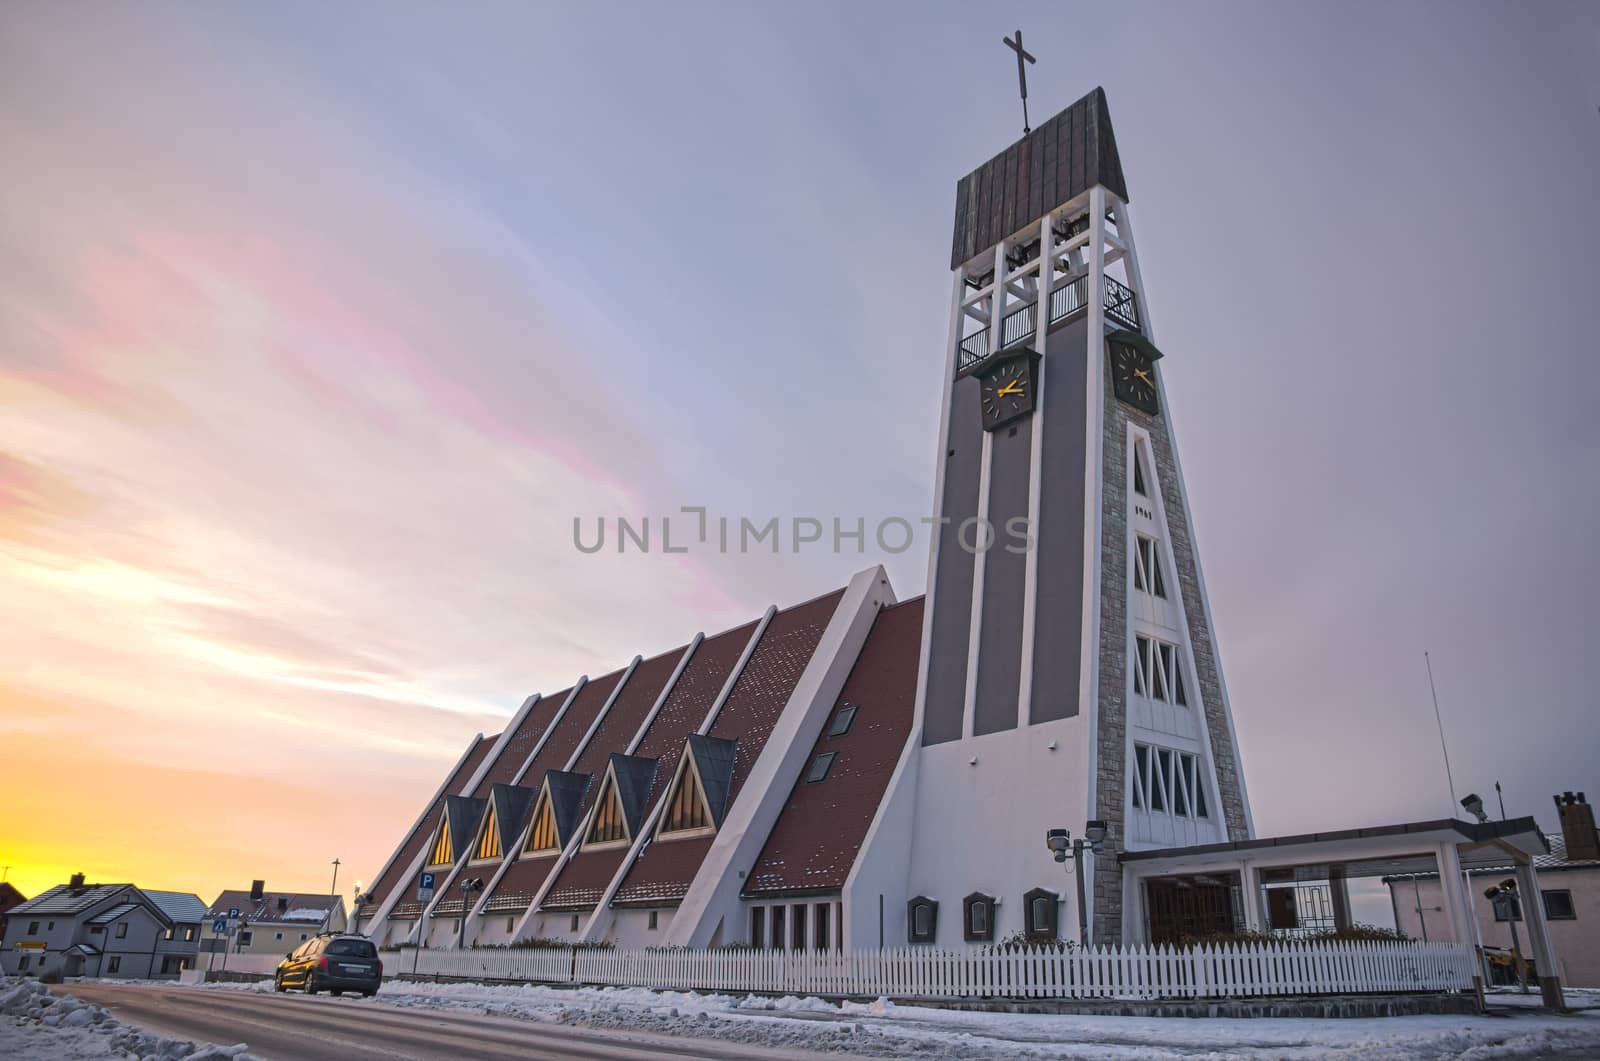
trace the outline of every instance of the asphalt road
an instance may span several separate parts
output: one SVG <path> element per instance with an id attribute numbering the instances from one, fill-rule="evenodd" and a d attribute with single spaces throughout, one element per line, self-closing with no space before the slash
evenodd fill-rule
<path id="1" fill-rule="evenodd" d="M 106 1007 L 119 1019 L 165 1036 L 229 1045 L 247 1041 L 251 1054 L 275 1061 L 359 1061 L 363 1059 L 514 1059 L 583 1058 L 611 1061 L 670 1057 L 720 1059 L 812 1059 L 824 1055 L 766 1050 L 746 1044 L 639 1033 L 595 1030 L 444 1010 L 396 1008 L 369 1000 L 237 992 L 161 986 L 86 984 L 54 989 Z"/>

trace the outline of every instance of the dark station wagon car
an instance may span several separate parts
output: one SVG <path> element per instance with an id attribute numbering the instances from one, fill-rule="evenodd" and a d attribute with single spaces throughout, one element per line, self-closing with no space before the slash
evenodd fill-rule
<path id="1" fill-rule="evenodd" d="M 297 986 L 310 995 L 326 989 L 336 997 L 349 990 L 370 997 L 377 992 L 382 978 L 382 963 L 371 940 L 359 936 L 337 935 L 321 935 L 304 943 L 279 963 L 275 977 L 275 990 L 282 992 Z"/>

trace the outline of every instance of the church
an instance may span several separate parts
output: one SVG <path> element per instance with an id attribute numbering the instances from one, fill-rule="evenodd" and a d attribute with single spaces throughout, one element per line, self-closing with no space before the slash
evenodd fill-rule
<path id="1" fill-rule="evenodd" d="M 1197 933 L 1259 930 L 1309 874 L 1320 875 L 1339 924 L 1344 864 L 1393 873 L 1410 858 L 1459 874 L 1460 855 L 1491 843 L 1526 862 L 1541 841 L 1530 819 L 1476 826 L 1452 820 L 1287 840 L 1256 839 L 1163 376 L 1164 353 L 1152 333 L 1125 178 L 1104 92 L 1097 88 L 958 181 L 953 225 L 950 308 L 926 596 L 900 600 L 880 566 L 807 601 L 772 607 L 751 621 L 526 700 L 501 734 L 471 739 L 357 906 L 357 926 L 382 944 L 497 946 L 527 941 L 700 948 L 857 949 L 930 945 L 948 949 L 1022 940 L 1113 944 L 1174 941 Z"/>

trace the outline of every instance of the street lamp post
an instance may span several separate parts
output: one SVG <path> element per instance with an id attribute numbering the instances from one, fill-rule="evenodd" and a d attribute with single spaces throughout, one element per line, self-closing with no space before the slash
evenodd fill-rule
<path id="1" fill-rule="evenodd" d="M 1517 923 L 1520 918 L 1520 905 L 1516 880 L 1508 877 L 1497 886 L 1492 886 L 1483 893 L 1494 905 L 1503 906 L 1512 937 L 1513 958 L 1518 985 L 1521 993 L 1525 994 L 1529 993 L 1524 964 L 1520 951 L 1520 944 Z"/>
<path id="2" fill-rule="evenodd" d="M 464 948 L 464 931 L 465 923 L 470 904 L 471 895 L 482 890 L 485 882 L 480 878 L 468 878 L 462 880 L 460 884 L 463 905 L 458 920 L 458 935 L 457 950 Z"/>
<path id="3" fill-rule="evenodd" d="M 360 914 L 361 908 L 366 898 L 362 891 L 362 883 L 358 880 L 354 886 L 351 918 L 348 927 L 352 934 L 360 934 Z"/>
<path id="4" fill-rule="evenodd" d="M 1085 823 L 1085 838 L 1071 839 L 1070 829 L 1048 829 L 1046 843 L 1056 862 L 1065 864 L 1069 851 L 1073 860 L 1073 872 L 1076 878 L 1077 910 L 1079 926 L 1079 947 L 1087 945 L 1088 932 L 1084 864 L 1084 851 L 1099 852 L 1105 840 L 1107 829 L 1105 822 L 1100 820 L 1091 820 Z"/>

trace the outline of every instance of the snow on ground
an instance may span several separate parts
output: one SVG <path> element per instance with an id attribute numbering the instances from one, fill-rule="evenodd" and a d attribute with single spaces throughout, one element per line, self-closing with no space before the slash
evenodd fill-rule
<path id="1" fill-rule="evenodd" d="M 28 1059 L 32 1061 L 74 1061 L 115 1057 L 184 1061 L 253 1061 L 244 1044 L 222 1047 L 160 1037 L 119 1021 L 102 1007 L 82 1002 L 68 995 L 52 995 L 44 984 L 32 979 L 0 976 L 0 1057 Z"/>
<path id="2" fill-rule="evenodd" d="M 495 985 L 390 981 L 383 985 L 377 1001 L 402 1008 L 443 1008 L 602 1029 L 633 1030 L 865 1056 L 951 1058 L 1332 1058 L 1346 1061 L 1399 1058 L 1422 1060 L 1600 1056 L 1600 1009 L 1565 1016 L 1514 1009 L 1484 1017 L 1426 1016 L 1355 1019 L 1122 1017 L 971 1012 L 896 1004 L 889 1001 L 835 1004 L 818 998 L 770 998 L 655 991 L 644 988 L 564 988 L 534 985 Z M 208 984 L 209 989 L 271 991 L 270 981 L 257 984 Z"/>

